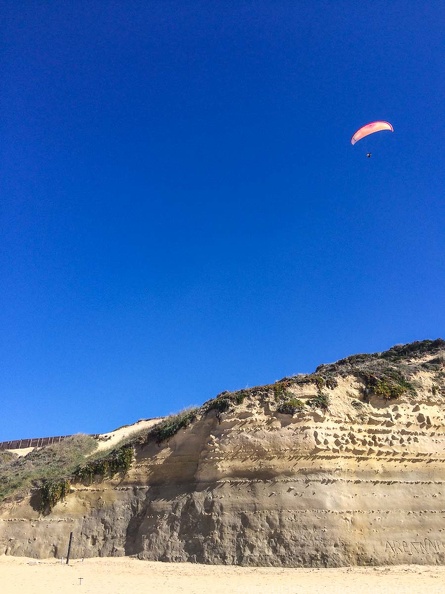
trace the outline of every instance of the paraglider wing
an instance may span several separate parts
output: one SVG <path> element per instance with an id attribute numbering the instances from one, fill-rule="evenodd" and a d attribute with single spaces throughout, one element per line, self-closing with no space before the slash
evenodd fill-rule
<path id="1" fill-rule="evenodd" d="M 353 145 L 360 140 L 365 137 L 373 133 L 384 130 L 394 131 L 393 126 L 389 122 L 383 121 L 374 121 L 362 127 L 355 132 L 351 139 L 351 144 Z"/>

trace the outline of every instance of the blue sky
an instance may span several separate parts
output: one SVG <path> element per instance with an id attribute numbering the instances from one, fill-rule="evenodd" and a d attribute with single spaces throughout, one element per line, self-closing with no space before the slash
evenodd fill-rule
<path id="1" fill-rule="evenodd" d="M 395 344 L 445 336 L 445 107 L 445 5 L 441 2 L 283 0 L 233 1 L 0 1 L 0 236 L 0 391 L 1 397 L 0 440 L 81 432 L 104 432 L 139 419 L 164 415 L 204 401 L 220 392 L 272 382 L 355 353 L 385 350 Z M 396 132 L 380 132 L 351 146 L 350 138 L 357 128 L 377 118 L 391 121 Z"/>

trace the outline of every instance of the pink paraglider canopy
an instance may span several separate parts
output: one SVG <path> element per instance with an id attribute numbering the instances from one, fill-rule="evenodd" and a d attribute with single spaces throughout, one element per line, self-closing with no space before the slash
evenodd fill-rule
<path id="1" fill-rule="evenodd" d="M 351 144 L 353 145 L 364 137 L 376 132 L 384 130 L 394 131 L 393 126 L 389 122 L 383 121 L 374 121 L 362 127 L 355 132 L 351 139 Z"/>

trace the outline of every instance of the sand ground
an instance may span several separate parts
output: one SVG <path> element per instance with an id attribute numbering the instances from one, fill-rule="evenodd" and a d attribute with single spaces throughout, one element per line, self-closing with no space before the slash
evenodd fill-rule
<path id="1" fill-rule="evenodd" d="M 445 566 L 401 566 L 369 568 L 311 569 L 245 568 L 230 566 L 212 566 L 183 563 L 179 564 L 142 561 L 131 558 L 97 558 L 71 561 L 69 565 L 53 559 L 36 561 L 32 559 L 0 556 L 0 594 L 130 594 L 137 592 L 208 594 L 234 594 L 241 593 L 270 594 L 275 592 L 281 594 L 296 593 L 313 594 L 321 592 L 338 593 L 378 593 L 411 594 L 423 592 L 430 594 L 445 593 Z"/>

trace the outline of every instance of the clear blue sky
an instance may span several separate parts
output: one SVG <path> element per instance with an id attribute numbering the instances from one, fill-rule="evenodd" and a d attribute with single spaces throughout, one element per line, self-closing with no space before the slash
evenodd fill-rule
<path id="1" fill-rule="evenodd" d="M 385 350 L 395 344 L 445 336 L 445 6 L 443 1 L 199 0 L 40 1 L 2 0 L 0 24 L 0 369 L 0 440 L 81 432 L 104 432 L 139 419 L 163 415 L 228 391 L 270 382 L 355 353 Z M 380 132 L 351 147 L 350 138 L 357 128 L 377 118 L 391 121 L 396 132 Z"/>

